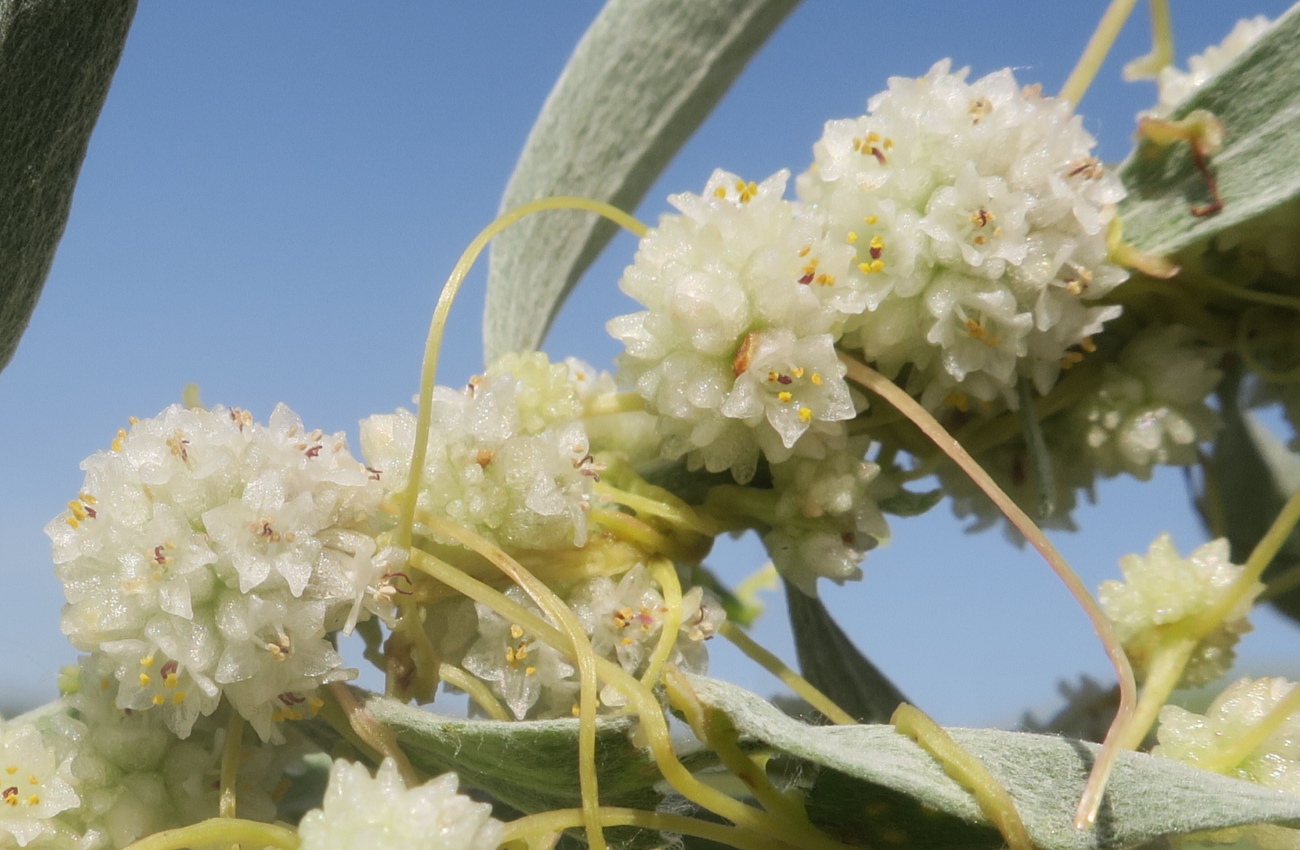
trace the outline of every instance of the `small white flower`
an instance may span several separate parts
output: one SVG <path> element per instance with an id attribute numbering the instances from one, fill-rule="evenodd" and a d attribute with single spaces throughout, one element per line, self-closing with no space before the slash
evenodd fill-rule
<path id="1" fill-rule="evenodd" d="M 72 760 L 69 756 L 60 757 L 46 741 L 35 725 L 18 719 L 11 721 L 0 720 L 0 846 L 12 846 L 25 847 L 46 838 L 56 837 L 60 831 L 54 820 L 56 816 L 78 805 L 79 799 L 70 770 Z"/>
<path id="2" fill-rule="evenodd" d="M 1146 556 L 1127 555 L 1119 560 L 1126 581 L 1103 581 L 1099 591 L 1099 601 L 1140 676 L 1160 645 L 1162 632 L 1204 614 L 1221 601 L 1235 584 L 1244 569 L 1230 562 L 1227 540 L 1217 539 L 1194 550 L 1186 559 L 1179 556 L 1168 533 L 1156 538 Z M 1206 684 L 1229 670 L 1234 656 L 1233 648 L 1239 636 L 1252 628 L 1247 618 L 1254 599 L 1264 588 L 1257 582 L 1229 612 L 1219 630 L 1200 641 L 1191 658 L 1181 681 L 1186 685 Z"/>
<path id="3" fill-rule="evenodd" d="M 373 778 L 364 766 L 339 759 L 334 762 L 322 807 L 304 814 L 299 827 L 303 850 L 411 850 L 416 847 L 431 850 L 494 850 L 500 842 L 505 825 L 491 817 L 491 807 L 457 793 L 458 778 L 450 772 L 414 788 L 407 788 L 392 760 L 385 759 Z"/>
<path id="4" fill-rule="evenodd" d="M 568 716 L 570 707 L 575 703 L 578 686 L 574 667 L 565 661 L 562 654 L 519 625 L 508 620 L 485 605 L 476 602 L 479 635 L 461 663 L 470 673 L 492 685 L 492 690 L 501 697 L 518 720 L 531 714 L 545 716 Z M 512 586 L 506 594 L 541 617 L 540 611 L 521 589 Z"/>
<path id="5" fill-rule="evenodd" d="M 1220 421 L 1204 401 L 1223 375 L 1216 367 L 1223 354 L 1219 349 L 1197 343 L 1193 330 L 1178 325 L 1144 330 L 1123 348 L 1117 359 L 1105 365 L 1101 384 L 1092 396 L 1082 401 L 1073 412 L 1085 444 L 1098 467 L 1109 476 L 1125 471 L 1145 481 L 1157 464 L 1186 465 L 1198 463 L 1197 447 L 1212 439 Z"/>

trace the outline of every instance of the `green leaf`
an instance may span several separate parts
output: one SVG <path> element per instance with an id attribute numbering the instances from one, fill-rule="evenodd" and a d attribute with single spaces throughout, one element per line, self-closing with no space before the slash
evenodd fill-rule
<path id="1" fill-rule="evenodd" d="M 1130 194 L 1120 205 L 1124 238 L 1142 251 L 1158 255 L 1171 254 L 1203 242 L 1226 229 L 1266 214 L 1300 195 L 1300 80 L 1300 7 L 1293 7 L 1272 29 L 1177 110 L 1172 117 L 1179 118 L 1196 109 L 1208 110 L 1221 120 L 1226 130 L 1225 147 L 1210 160 L 1225 205 L 1221 212 L 1200 218 L 1191 213 L 1191 206 L 1209 200 L 1205 183 L 1194 165 L 1186 143 L 1160 148 L 1143 144 L 1123 166 L 1120 175 Z"/>
<path id="2" fill-rule="evenodd" d="M 100 0 L 72 3 L 61 0 L 3 0 L 0 4 L 0 330 L 0 370 L 10 361 L 42 290 L 69 213 L 75 183 L 94 126 L 119 59 L 136 5 L 134 0 Z"/>
<path id="3" fill-rule="evenodd" d="M 788 717 L 760 697 L 718 680 L 691 677 L 699 698 L 705 703 L 728 714 L 743 737 L 777 751 L 806 788 L 809 816 L 823 829 L 843 839 L 880 847 L 999 848 L 1003 841 L 984 818 L 973 798 L 915 743 L 887 726 L 810 727 Z M 1073 813 L 1098 746 L 1065 738 L 983 729 L 951 729 L 954 740 L 979 758 L 1010 792 L 1037 849 L 1050 850 L 1126 847 L 1167 835 L 1256 823 L 1300 824 L 1300 798 L 1141 753 L 1124 752 L 1116 765 L 1097 828 L 1081 832 L 1072 828 Z"/>
<path id="4" fill-rule="evenodd" d="M 902 517 L 918 516 L 927 512 L 942 500 L 944 493 L 941 489 L 937 489 L 921 492 L 916 492 L 901 488 L 898 492 L 880 500 L 878 505 L 882 512 Z"/>
<path id="5" fill-rule="evenodd" d="M 901 691 L 873 664 L 865 657 L 837 624 L 820 599 L 810 597 L 787 582 L 785 586 L 787 601 L 800 669 L 806 679 L 857 720 L 864 723 L 887 723 L 899 703 L 908 701 Z"/>
<path id="6" fill-rule="evenodd" d="M 719 100 L 747 62 L 796 4 L 795 0 L 610 0 L 582 39 L 548 99 L 530 135 L 503 197 L 503 211 L 528 201 L 552 195 L 580 195 L 605 201 L 626 210 L 633 209 L 667 163 Z M 615 227 L 588 213 L 549 213 L 528 218 L 497 237 L 492 248 L 484 326 L 485 355 L 488 362 L 511 350 L 536 348 L 566 295 L 615 232 Z"/>
<path id="7" fill-rule="evenodd" d="M 1289 495 L 1300 486 L 1300 461 L 1278 438 L 1252 420 L 1241 410 L 1238 399 L 1239 372 L 1230 372 L 1221 383 L 1218 394 L 1222 427 L 1209 463 L 1209 487 L 1198 504 L 1211 536 L 1225 536 L 1229 542 L 1234 563 L 1243 563 L 1274 521 Z M 1293 531 L 1263 576 L 1265 583 L 1300 565 L 1300 531 Z M 1300 621 L 1300 586 L 1271 597 L 1270 603 L 1293 620 Z"/>

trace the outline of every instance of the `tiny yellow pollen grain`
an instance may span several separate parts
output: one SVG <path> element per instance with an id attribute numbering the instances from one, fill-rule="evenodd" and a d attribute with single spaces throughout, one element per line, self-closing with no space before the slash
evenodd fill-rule
<path id="1" fill-rule="evenodd" d="M 870 274 L 872 271 L 871 264 L 868 262 L 862 262 L 858 264 L 858 270 L 865 274 Z"/>
<path id="2" fill-rule="evenodd" d="M 864 218 L 864 222 L 870 225 L 875 225 L 878 221 L 878 217 L 874 215 L 869 215 Z"/>
<path id="3" fill-rule="evenodd" d="M 811 249 L 811 245 L 805 245 L 800 248 L 798 252 L 798 256 L 801 257 L 807 256 Z"/>
<path id="4" fill-rule="evenodd" d="M 172 695 L 171 700 L 173 704 L 180 704 L 185 700 L 186 696 L 186 692 L 182 691 L 178 691 Z"/>
<path id="5" fill-rule="evenodd" d="M 835 279 L 834 275 L 827 273 L 822 273 L 817 277 L 817 281 L 820 285 L 829 286 L 833 286 L 835 283 Z"/>
<path id="6" fill-rule="evenodd" d="M 870 265 L 872 272 L 878 272 L 882 271 L 885 267 L 884 261 L 880 260 L 873 260 Z"/>
<path id="7" fill-rule="evenodd" d="M 152 704 L 156 706 L 162 706 L 166 701 L 165 697 L 161 694 L 155 694 L 151 699 Z"/>
<path id="8" fill-rule="evenodd" d="M 631 645 L 635 643 L 635 639 L 631 637 L 624 637 L 620 642 L 624 646 Z"/>
<path id="9" fill-rule="evenodd" d="M 14 765 L 10 766 L 6 766 L 5 770 L 7 774 L 11 775 L 15 774 L 18 770 L 18 766 Z"/>
<path id="10" fill-rule="evenodd" d="M 872 237 L 869 243 L 869 248 L 877 250 L 881 250 L 885 247 L 884 240 L 878 235 Z"/>
<path id="11" fill-rule="evenodd" d="M 27 804 L 30 806 L 34 806 L 39 805 L 41 799 L 38 795 L 32 794 L 27 799 Z"/>
<path id="12" fill-rule="evenodd" d="M 714 192 L 714 194 L 716 197 L 721 199 L 726 197 L 726 189 L 720 185 Z"/>
<path id="13" fill-rule="evenodd" d="M 814 371 L 810 378 L 811 383 L 818 386 L 822 385 L 823 380 L 820 374 Z"/>
<path id="14" fill-rule="evenodd" d="M 810 421 L 812 417 L 812 410 L 808 407 L 804 406 L 799 409 L 798 414 L 800 421 L 806 423 Z"/>
<path id="15" fill-rule="evenodd" d="M 849 231 L 846 237 L 846 242 L 850 244 L 856 243 L 859 237 L 858 233 L 854 231 Z"/>
<path id="16" fill-rule="evenodd" d="M 536 671 L 536 667 L 525 667 L 525 675 L 530 676 L 535 675 Z"/>
<path id="17" fill-rule="evenodd" d="M 151 677 L 146 673 L 141 673 L 139 676 L 139 683 L 141 687 L 147 687 L 151 681 Z"/>
<path id="18" fill-rule="evenodd" d="M 143 667 L 148 667 L 152 666 L 155 661 L 155 657 L 152 655 L 140 657 L 139 664 Z"/>
<path id="19" fill-rule="evenodd" d="M 176 673 L 168 673 L 163 680 L 164 687 L 173 688 L 178 685 L 179 679 Z"/>
<path id="20" fill-rule="evenodd" d="M 802 378 L 805 373 L 805 368 L 797 366 L 790 369 L 790 373 L 795 379 Z"/>
<path id="21" fill-rule="evenodd" d="M 789 403 L 792 399 L 792 393 L 788 391 L 780 391 L 777 395 L 779 401 L 785 403 Z"/>

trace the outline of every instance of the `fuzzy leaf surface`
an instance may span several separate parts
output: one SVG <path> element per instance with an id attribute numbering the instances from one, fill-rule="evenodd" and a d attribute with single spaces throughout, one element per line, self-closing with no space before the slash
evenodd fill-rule
<path id="1" fill-rule="evenodd" d="M 502 211 L 548 195 L 579 195 L 606 201 L 625 210 L 633 209 L 668 162 L 716 104 L 751 57 L 798 2 L 790 0 L 610 0 L 583 37 L 543 107 L 504 193 Z M 484 325 L 485 356 L 489 363 L 508 351 L 536 348 L 568 292 L 616 231 L 614 226 L 589 213 L 553 212 L 527 218 L 500 235 L 492 244 Z"/>
<path id="2" fill-rule="evenodd" d="M 1141 145 L 1121 168 L 1120 176 L 1130 193 L 1120 206 L 1124 238 L 1148 254 L 1169 255 L 1204 242 L 1227 229 L 1259 217 L 1300 196 L 1300 110 L 1300 5 L 1286 13 L 1268 33 L 1177 109 L 1171 117 L 1179 118 L 1196 109 L 1208 110 L 1221 120 L 1226 132 L 1225 147 L 1210 160 L 1225 206 L 1215 215 L 1195 216 L 1190 209 L 1211 199 L 1205 183 L 1194 164 L 1187 144 L 1176 144 L 1161 148 L 1148 144 Z"/>
<path id="3" fill-rule="evenodd" d="M 789 717 L 761 698 L 728 683 L 702 677 L 691 677 L 698 696 L 708 706 L 726 712 L 745 739 L 773 750 L 805 791 L 810 818 L 828 832 L 847 841 L 894 847 L 1001 848 L 1002 838 L 985 820 L 973 798 L 915 743 L 887 726 L 811 727 Z M 1162 836 L 1261 822 L 1300 825 L 1300 798 L 1186 766 L 1175 761 L 1138 753 L 1123 753 L 1112 776 L 1097 828 L 1077 832 L 1070 823 L 1098 745 L 1063 738 L 986 729 L 950 729 L 957 743 L 976 755 L 1011 793 L 1035 846 L 1043 850 L 1081 850 L 1133 846 Z"/>
<path id="4" fill-rule="evenodd" d="M 0 4 L 0 330 L 0 370 L 10 361 L 38 300 L 68 218 L 75 185 L 90 137 L 119 60 L 136 6 L 135 0 L 99 0 L 87 3 L 71 3 L 60 0 L 3 0 Z"/>

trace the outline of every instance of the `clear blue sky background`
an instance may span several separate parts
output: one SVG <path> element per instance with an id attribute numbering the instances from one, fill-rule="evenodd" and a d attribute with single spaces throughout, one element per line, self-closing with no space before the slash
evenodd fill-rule
<path id="1" fill-rule="evenodd" d="M 313 427 L 355 433 L 358 418 L 410 403 L 431 304 L 460 250 L 491 218 L 533 118 L 599 3 L 171 3 L 143 0 L 81 175 L 72 215 L 42 300 L 13 363 L 0 376 L 0 647 L 0 701 L 49 699 L 57 668 L 75 657 L 57 628 L 61 599 L 42 529 L 81 485 L 80 460 L 108 443 L 128 416 L 153 416 L 196 381 L 206 402 L 245 406 L 263 420 L 277 401 L 287 402 Z M 1011 65 L 1021 81 L 1058 90 L 1106 4 L 1102 2 L 808 2 L 780 29 L 648 196 L 638 214 L 651 222 L 665 209 L 667 193 L 699 189 L 717 165 L 758 180 L 781 167 L 802 171 L 824 120 L 858 114 L 890 75 L 919 75 L 944 56 L 981 74 Z M 945 504 L 922 519 L 894 523 L 895 541 L 868 558 L 864 583 L 823 592 L 842 623 L 911 698 L 946 724 L 1010 723 L 1028 706 L 1051 709 L 1057 680 L 1087 673 L 1106 681 L 1109 669 L 1082 615 L 1039 559 L 1010 547 L 998 533 L 964 535 Z M 1184 550 L 1203 541 L 1175 472 L 1146 485 L 1121 481 L 1100 488 L 1101 505 L 1078 513 L 1083 532 L 1056 538 L 1090 586 L 1117 574 L 1116 559 L 1168 529 Z M 617 349 L 601 328 L 608 317 L 634 308 L 614 286 L 635 246 L 626 237 L 615 242 L 575 293 L 546 346 L 553 357 L 576 354 L 608 368 Z M 1118 67 L 1149 48 L 1146 12 L 1139 9 L 1082 109 L 1106 159 L 1118 160 L 1129 150 L 1134 113 L 1154 100 L 1154 85 L 1121 83 Z M 1238 15 L 1283 12 L 1283 0 L 1184 0 L 1173 4 L 1180 60 L 1222 37 Z M 441 373 L 444 383 L 459 384 L 482 367 L 479 333 L 483 275 L 478 272 L 454 310 Z M 1263 667 L 1295 656 L 1295 629 L 1265 613 L 1243 643 L 1244 654 Z M 760 547 L 743 542 L 720 546 L 712 562 L 734 581 L 762 564 Z M 765 692 L 776 690 L 763 673 L 716 645 L 715 672 Z M 779 596 L 759 634 L 775 651 L 793 656 Z"/>

